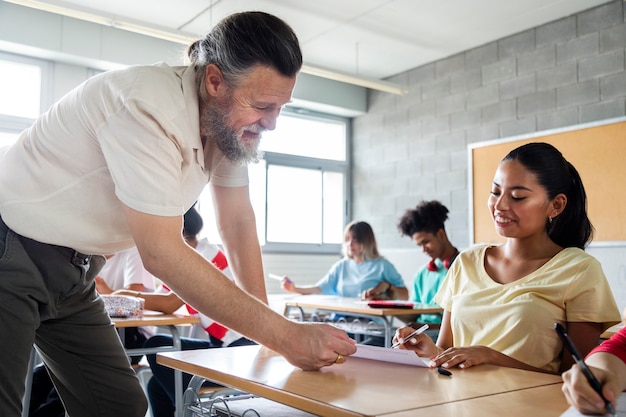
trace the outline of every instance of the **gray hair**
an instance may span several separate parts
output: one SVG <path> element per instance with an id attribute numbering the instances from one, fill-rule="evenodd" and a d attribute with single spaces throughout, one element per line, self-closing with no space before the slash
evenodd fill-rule
<path id="1" fill-rule="evenodd" d="M 231 88 L 235 88 L 240 84 L 243 77 L 256 65 L 266 65 L 276 70 L 281 74 L 288 77 L 294 77 L 302 66 L 302 55 L 297 37 L 289 25 L 275 16 L 262 12 L 253 11 L 236 13 L 224 18 L 209 32 L 202 38 L 191 44 L 187 50 L 187 55 L 196 72 L 196 81 L 201 99 L 206 99 L 205 77 L 206 67 L 211 64 L 215 64 L 221 71 L 227 85 Z"/>

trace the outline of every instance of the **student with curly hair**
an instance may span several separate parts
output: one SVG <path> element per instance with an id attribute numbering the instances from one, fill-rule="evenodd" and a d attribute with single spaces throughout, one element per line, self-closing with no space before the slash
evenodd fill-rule
<path id="1" fill-rule="evenodd" d="M 459 251 L 449 240 L 443 223 L 448 219 L 449 210 L 438 201 L 422 201 L 415 208 L 407 210 L 400 219 L 398 223 L 398 228 L 402 235 L 410 237 L 418 246 L 422 248 L 423 252 L 430 257 L 430 261 L 419 269 L 413 281 L 413 301 L 430 304 L 434 304 L 434 299 L 451 265 Z M 419 322 L 440 323 L 441 319 L 440 315 L 420 315 Z"/>

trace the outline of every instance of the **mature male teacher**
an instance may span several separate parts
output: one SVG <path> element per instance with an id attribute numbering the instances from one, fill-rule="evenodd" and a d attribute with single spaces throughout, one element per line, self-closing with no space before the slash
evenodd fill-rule
<path id="1" fill-rule="evenodd" d="M 188 48 L 189 67 L 170 67 L 166 65 L 139 66 L 97 75 L 67 94 L 20 136 L 16 144 L 0 151 L 0 338 L 0 416 L 19 416 L 31 345 L 37 346 L 71 417 L 143 417 L 147 403 L 114 329 L 94 288 L 94 278 L 104 262 L 102 255 L 137 246 L 145 267 L 196 309 L 285 356 L 290 363 L 308 371 L 339 362 L 356 350 L 353 341 L 343 332 L 329 325 L 293 323 L 268 308 L 259 246 L 248 191 L 247 163 L 258 160 L 258 145 L 262 131 L 273 129 L 282 106 L 289 102 L 302 59 L 298 39 L 286 22 L 264 12 L 247 12 L 230 15 Z M 182 214 L 192 205 L 206 184 L 210 183 L 219 229 L 239 288 L 182 240 Z"/>

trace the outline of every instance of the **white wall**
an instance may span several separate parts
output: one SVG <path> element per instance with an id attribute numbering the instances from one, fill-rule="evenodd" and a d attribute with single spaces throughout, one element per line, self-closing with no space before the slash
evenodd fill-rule
<path id="1" fill-rule="evenodd" d="M 587 249 L 588 253 L 595 257 L 601 262 L 603 270 L 610 284 L 618 306 L 623 313 L 626 306 L 626 246 L 600 247 L 596 247 L 592 246 Z"/>
<path id="2" fill-rule="evenodd" d="M 270 273 L 283 276 L 288 276 L 299 285 L 312 285 L 325 275 L 333 264 L 341 258 L 340 254 L 332 255 L 306 254 L 278 254 L 272 253 L 263 255 L 264 269 L 266 276 Z M 268 294 L 285 293 L 280 286 L 280 282 L 276 280 L 267 278 L 266 282 Z"/>

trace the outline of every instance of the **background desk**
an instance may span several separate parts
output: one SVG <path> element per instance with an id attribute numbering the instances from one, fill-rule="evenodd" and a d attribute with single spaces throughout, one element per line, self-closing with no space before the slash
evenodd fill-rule
<path id="1" fill-rule="evenodd" d="M 420 314 L 439 314 L 443 313 L 443 309 L 436 305 L 414 303 L 414 309 L 390 308 L 372 308 L 367 306 L 367 303 L 358 299 L 334 296 L 307 295 L 290 299 L 285 301 L 284 315 L 288 317 L 292 316 L 295 310 L 298 320 L 303 321 L 306 319 L 305 309 L 310 309 L 320 313 L 337 313 L 351 316 L 364 318 L 368 320 L 379 319 L 383 324 L 383 329 L 377 334 L 368 331 L 367 327 L 363 328 L 351 328 L 350 322 L 346 322 L 346 326 L 345 330 L 351 333 L 361 333 L 379 335 L 385 338 L 385 346 L 390 346 L 395 330 L 392 322 L 395 317 L 404 323 L 414 321 Z"/>
<path id="2" fill-rule="evenodd" d="M 616 333 L 620 331 L 624 326 L 624 322 L 617 324 L 609 328 L 601 334 L 601 339 L 607 339 L 611 337 Z"/>
<path id="3" fill-rule="evenodd" d="M 436 370 L 349 357 L 344 364 L 327 367 L 318 372 L 303 371 L 290 365 L 283 357 L 262 346 L 240 347 L 162 353 L 157 356 L 158 363 L 196 375 L 226 386 L 238 389 L 318 415 L 338 417 L 364 417 L 381 416 L 514 391 L 562 383 L 559 376 L 488 365 L 462 370 L 454 369 L 452 377 L 440 376 Z"/>

